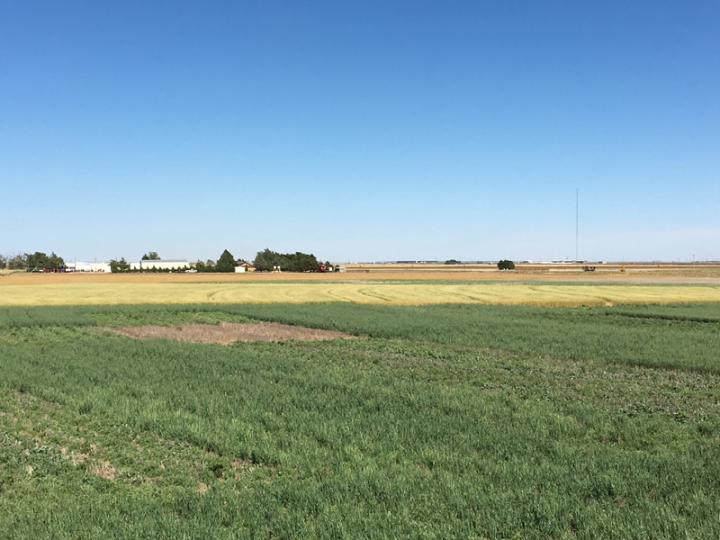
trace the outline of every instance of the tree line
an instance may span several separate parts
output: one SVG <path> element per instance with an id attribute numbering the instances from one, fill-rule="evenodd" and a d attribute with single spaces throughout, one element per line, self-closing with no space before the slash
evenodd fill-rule
<path id="1" fill-rule="evenodd" d="M 281 253 L 266 249 L 258 252 L 251 264 L 241 259 L 236 261 L 234 256 L 226 249 L 217 261 L 211 259 L 206 261 L 198 261 L 193 265 L 198 272 L 234 272 L 235 267 L 239 264 L 247 264 L 259 272 L 278 270 L 290 272 L 320 272 L 321 266 L 315 255 L 301 252 L 289 253 Z M 329 262 L 324 265 L 329 268 Z"/>
<path id="2" fill-rule="evenodd" d="M 253 266 L 256 271 L 268 271 L 281 270 L 287 272 L 318 272 L 323 267 L 327 268 L 331 266 L 329 262 L 323 263 L 319 262 L 314 254 L 309 254 L 300 252 L 290 253 L 281 253 L 267 249 L 257 252 L 256 257 L 251 264 L 241 259 L 237 261 L 229 250 L 225 249 L 217 260 L 197 261 L 190 266 L 199 272 L 233 272 L 238 264 L 247 264 Z M 0 269 L 33 271 L 37 272 L 50 271 L 63 271 L 66 266 L 63 258 L 53 252 L 49 255 L 43 252 L 34 252 L 8 256 L 0 255 Z M 173 272 L 186 271 L 182 268 L 147 268 L 132 270 L 130 264 L 123 258 L 111 260 L 109 264 L 112 273 L 135 272 Z M 515 270 L 515 265 L 512 260 L 503 259 L 496 264 L 499 270 Z M 153 250 L 142 255 L 142 261 L 161 260 L 160 255 Z M 460 264 L 460 260 L 450 259 L 444 264 Z"/>
<path id="3" fill-rule="evenodd" d="M 226 248 L 217 260 L 208 259 L 208 260 L 204 262 L 198 260 L 195 264 L 195 269 L 199 272 L 234 272 L 236 264 L 240 263 L 245 261 L 239 261 L 236 263 L 235 257 Z"/>
<path id="4" fill-rule="evenodd" d="M 35 252 L 31 254 L 27 253 L 10 256 L 6 256 L 0 255 L 0 269 L 18 270 L 37 271 L 35 272 L 46 271 L 62 271 L 65 267 L 65 263 L 62 257 L 58 256 L 53 252 L 49 255 L 43 252 Z"/>
<path id="5" fill-rule="evenodd" d="M 258 252 L 251 265 L 258 271 L 268 271 L 281 270 L 287 272 L 316 272 L 331 266 L 329 262 L 323 263 L 319 262 L 314 254 L 298 252 L 292 253 L 281 253 L 266 249 Z M 64 259 L 53 252 L 49 255 L 43 252 L 34 252 L 8 256 L 0 255 L 0 269 L 21 270 L 40 272 L 46 271 L 63 271 L 65 267 Z M 250 264 L 243 260 L 237 260 L 229 250 L 225 249 L 217 260 L 197 261 L 190 266 L 199 272 L 233 272 L 238 264 Z M 179 272 L 187 270 L 183 268 L 146 268 L 134 270 L 124 258 L 110 260 L 110 271 L 114 273 L 135 272 Z M 510 260 L 505 259 L 498 262 L 497 267 L 501 270 L 515 270 L 515 264 Z M 160 255 L 153 250 L 144 254 L 140 260 L 144 261 L 161 260 Z M 461 262 L 451 259 L 444 264 L 458 264 Z"/>
<path id="6" fill-rule="evenodd" d="M 258 252 L 253 262 L 256 271 L 272 271 L 276 269 L 292 272 L 315 272 L 320 270 L 320 263 L 314 255 L 300 252 L 290 253 L 280 253 L 266 249 Z"/>
<path id="7" fill-rule="evenodd" d="M 320 272 L 321 266 L 329 267 L 331 263 L 327 262 L 324 265 L 318 261 L 315 255 L 301 252 L 289 253 L 281 253 L 267 249 L 257 252 L 255 259 L 250 263 L 241 259 L 236 260 L 235 256 L 226 248 L 217 260 L 209 259 L 205 261 L 199 260 L 191 264 L 192 268 L 199 272 L 234 272 L 236 266 L 243 264 L 254 267 L 256 271 L 267 271 L 280 270 L 288 272 Z M 130 265 L 125 258 L 110 260 L 110 265 L 112 273 L 131 272 L 161 272 L 184 271 L 181 269 L 170 269 L 148 268 L 140 270 L 131 270 Z M 157 252 L 150 252 L 143 255 L 142 260 L 162 260 Z"/>

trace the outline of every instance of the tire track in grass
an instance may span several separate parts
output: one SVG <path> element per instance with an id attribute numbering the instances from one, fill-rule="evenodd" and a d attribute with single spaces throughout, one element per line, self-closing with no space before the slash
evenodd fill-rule
<path id="1" fill-rule="evenodd" d="M 366 287 L 362 288 L 359 288 L 358 291 L 359 294 L 364 297 L 374 298 L 380 300 L 384 303 L 392 303 L 397 297 L 394 298 L 391 296 L 381 294 L 375 291 L 375 289 L 370 287 Z"/>

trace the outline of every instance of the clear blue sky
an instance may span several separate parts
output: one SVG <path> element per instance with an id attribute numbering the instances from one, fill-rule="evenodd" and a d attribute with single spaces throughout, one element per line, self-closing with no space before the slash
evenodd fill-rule
<path id="1" fill-rule="evenodd" d="M 53 249 L 68 259 L 136 258 L 152 248 L 166 258 L 216 258 L 226 246 L 237 256 L 250 257 L 261 248 L 310 251 L 330 260 L 439 259 L 556 259 L 574 256 L 575 188 L 581 191 L 580 257 L 591 259 L 720 259 L 720 2 L 441 1 L 223 2 L 32 2 L 0 1 L 0 192 L 2 199 L 0 253 Z"/>

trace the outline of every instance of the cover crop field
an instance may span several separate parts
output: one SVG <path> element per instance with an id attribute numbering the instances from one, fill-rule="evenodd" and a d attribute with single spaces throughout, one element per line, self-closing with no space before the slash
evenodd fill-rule
<path id="1" fill-rule="evenodd" d="M 103 538 L 371 537 L 670 538 L 719 538 L 720 510 L 720 304 L 567 308 L 477 305 L 399 306 L 337 303 L 329 304 L 175 305 L 55 307 L 7 307 L 0 310 L 0 527 L 4 537 Z M 221 345 L 136 338 L 115 334 L 112 329 L 164 325 L 178 329 L 190 324 L 255 323 L 266 321 L 340 332 L 355 339 Z"/>

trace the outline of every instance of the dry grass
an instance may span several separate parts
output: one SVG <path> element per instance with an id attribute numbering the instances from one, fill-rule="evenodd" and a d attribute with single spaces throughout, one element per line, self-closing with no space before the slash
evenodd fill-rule
<path id="1" fill-rule="evenodd" d="M 104 461 L 94 465 L 90 469 L 90 473 L 100 478 L 107 480 L 114 480 L 117 476 L 117 470 L 109 461 Z"/>
<path id="2" fill-rule="evenodd" d="M 317 329 L 274 323 L 222 323 L 218 325 L 198 324 L 189 324 L 177 326 L 160 326 L 154 325 L 107 328 L 112 332 L 136 339 L 167 339 L 176 341 L 198 343 L 212 343 L 226 345 L 238 342 L 269 342 L 300 341 L 322 341 L 338 339 L 350 339 L 354 337 L 341 332 Z"/>
<path id="3" fill-rule="evenodd" d="M 387 283 L 366 281 L 311 283 L 250 282 L 202 283 L 162 282 L 150 283 L 139 280 L 132 282 L 105 280 L 72 283 L 64 279 L 54 283 L 0 286 L 0 306 L 152 304 L 231 304 L 347 302 L 367 304 L 418 305 L 460 303 L 567 306 L 624 304 L 720 302 L 720 285 L 696 285 L 690 286 L 660 285 L 589 284 L 474 283 Z"/>

